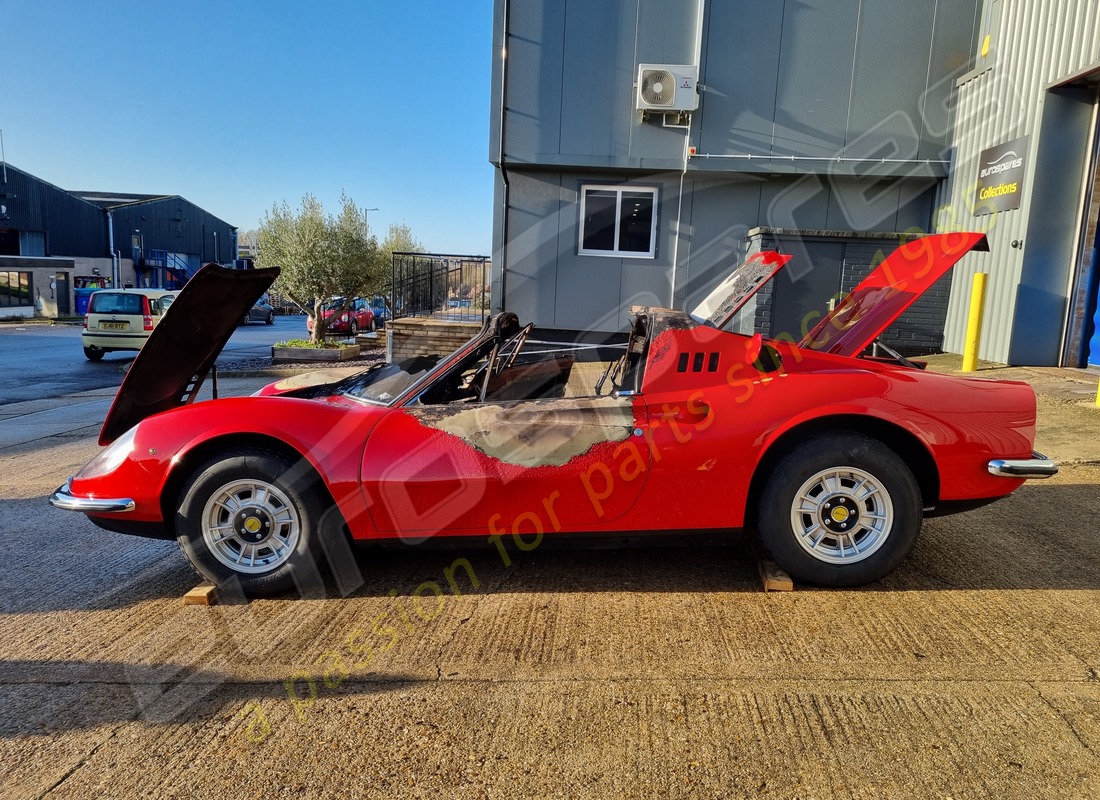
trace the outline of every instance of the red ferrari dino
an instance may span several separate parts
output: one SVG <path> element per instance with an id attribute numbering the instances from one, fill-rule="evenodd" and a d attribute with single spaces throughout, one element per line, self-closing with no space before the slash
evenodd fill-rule
<path id="1" fill-rule="evenodd" d="M 880 333 L 968 251 L 988 249 L 981 234 L 933 235 L 904 244 L 801 340 L 743 335 L 723 330 L 750 296 L 791 258 L 767 251 L 745 261 L 694 313 L 637 307 L 624 350 L 602 366 L 577 362 L 569 350 L 544 351 L 527 342 L 532 328 L 505 311 L 487 320 L 476 336 L 453 353 L 377 366 L 348 378 L 316 373 L 274 383 L 252 397 L 191 402 L 237 321 L 270 284 L 278 270 L 234 271 L 207 266 L 190 280 L 127 374 L 100 433 L 105 449 L 50 498 L 55 507 L 82 512 L 107 530 L 177 539 L 193 567 L 216 584 L 233 582 L 252 595 L 282 592 L 319 565 L 340 568 L 324 529 L 334 518 L 341 537 L 361 540 L 484 537 L 617 533 L 753 530 L 776 562 L 797 579 L 833 586 L 861 585 L 889 574 L 911 550 L 924 517 L 962 511 L 1008 495 L 1026 480 L 1056 474 L 1054 463 L 1033 451 L 1036 399 L 1027 384 L 934 374 L 875 342 Z"/>

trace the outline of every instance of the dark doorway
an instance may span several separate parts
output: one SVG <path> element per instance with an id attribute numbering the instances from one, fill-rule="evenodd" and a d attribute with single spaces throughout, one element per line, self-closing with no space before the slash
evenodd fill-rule
<path id="1" fill-rule="evenodd" d="M 829 310 L 829 302 L 841 291 L 841 280 L 845 249 L 844 242 L 824 242 L 804 241 L 803 246 L 810 262 L 797 272 L 784 270 L 777 276 L 774 289 L 770 336 L 799 341 L 814 327 Z"/>
<path id="2" fill-rule="evenodd" d="M 57 310 L 58 316 L 69 316 L 71 313 L 69 284 L 70 284 L 68 272 L 57 272 L 54 279 Z"/>
<path id="3" fill-rule="evenodd" d="M 20 256 L 20 250 L 19 231 L 11 229 L 0 229 L 0 255 L 15 256 Z"/>

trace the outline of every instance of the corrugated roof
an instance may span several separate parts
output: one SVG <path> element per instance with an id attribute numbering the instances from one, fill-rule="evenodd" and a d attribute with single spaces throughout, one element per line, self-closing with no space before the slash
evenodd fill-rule
<path id="1" fill-rule="evenodd" d="M 105 209 L 111 209 L 126 205 L 170 198 L 176 195 L 163 195 L 94 191 L 87 191 L 67 190 L 72 194 Z"/>

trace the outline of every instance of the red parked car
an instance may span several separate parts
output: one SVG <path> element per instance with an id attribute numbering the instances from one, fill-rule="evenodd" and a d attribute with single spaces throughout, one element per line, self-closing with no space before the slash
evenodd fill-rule
<path id="1" fill-rule="evenodd" d="M 751 257 L 693 313 L 637 307 L 624 353 L 595 372 L 577 367 L 570 352 L 536 352 L 514 313 L 496 314 L 468 343 L 451 354 L 382 365 L 339 381 L 324 373 L 273 383 L 256 396 L 190 403 L 235 322 L 268 286 L 276 270 L 236 271 L 207 267 L 190 280 L 175 303 L 188 311 L 167 316 L 135 360 L 103 425 L 100 442 L 109 446 L 51 497 L 54 506 L 86 513 L 100 528 L 177 539 L 194 568 L 214 583 L 239 585 L 252 595 L 284 591 L 325 565 L 335 572 L 349 552 L 344 539 L 335 548 L 325 529 L 356 541 L 466 537 L 503 546 L 551 535 L 752 529 L 779 566 L 798 579 L 831 586 L 866 584 L 890 573 L 912 548 L 924 517 L 969 509 L 1008 495 L 1027 479 L 1054 475 L 1057 466 L 1033 450 L 1036 398 L 1027 384 L 935 374 L 873 342 L 900 313 L 968 251 L 988 248 L 980 233 L 929 236 L 903 245 L 799 342 L 724 331 L 737 309 L 791 257 L 768 252 Z"/>
<path id="2" fill-rule="evenodd" d="M 323 317 L 329 321 L 327 331 L 334 333 L 347 333 L 351 336 L 355 336 L 358 332 L 374 330 L 374 315 L 368 301 L 363 298 L 354 298 L 345 310 L 346 298 L 342 297 L 337 297 L 324 304 L 322 308 Z M 307 330 L 312 331 L 313 327 L 313 317 L 307 317 Z"/>

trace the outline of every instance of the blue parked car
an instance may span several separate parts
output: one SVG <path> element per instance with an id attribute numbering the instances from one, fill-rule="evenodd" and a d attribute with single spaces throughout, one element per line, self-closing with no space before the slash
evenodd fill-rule
<path id="1" fill-rule="evenodd" d="M 385 323 L 392 319 L 392 314 L 387 301 L 382 295 L 376 295 L 371 298 L 369 305 L 374 315 L 374 328 L 380 328 L 384 327 Z"/>

